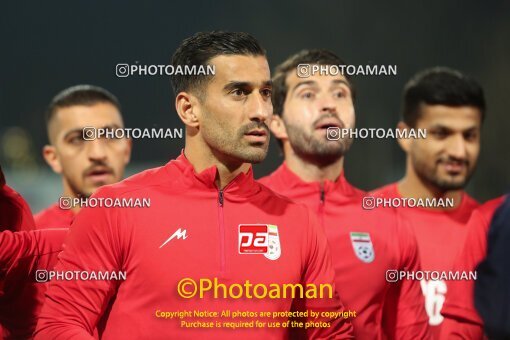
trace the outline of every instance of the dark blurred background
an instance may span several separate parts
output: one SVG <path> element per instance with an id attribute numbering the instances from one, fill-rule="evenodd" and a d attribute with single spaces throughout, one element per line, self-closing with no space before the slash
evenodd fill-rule
<path id="1" fill-rule="evenodd" d="M 117 63 L 166 64 L 181 40 L 199 31 L 219 30 L 246 31 L 258 38 L 266 49 L 272 67 L 302 48 L 329 48 L 351 64 L 397 64 L 398 76 L 360 77 L 354 80 L 358 95 L 356 110 L 358 127 L 393 127 L 398 123 L 401 91 L 404 84 L 416 71 L 432 66 L 441 65 L 456 68 L 475 77 L 484 86 L 489 109 L 483 129 L 482 150 L 477 170 L 467 190 L 481 202 L 504 193 L 510 182 L 510 141 L 508 137 L 510 96 L 506 93 L 510 74 L 510 1 L 431 1 L 420 3 L 405 1 L 262 1 L 248 2 L 220 1 L 128 1 L 123 2 L 101 1 L 4 2 L 0 11 L 0 160 L 10 184 L 24 195 L 36 212 L 56 200 L 61 190 L 59 178 L 51 172 L 42 159 L 41 148 L 47 141 L 43 112 L 52 97 L 66 87 L 81 83 L 89 83 L 104 87 L 114 93 L 121 101 L 127 127 L 182 127 L 174 109 L 172 93 L 168 76 L 137 76 L 118 78 L 114 72 Z M 404 174 L 404 155 L 394 140 L 357 140 L 347 157 L 346 176 L 356 186 L 368 190 L 398 179 Z M 180 153 L 184 140 L 136 140 L 128 174 L 163 164 Z M 256 167 L 256 176 L 265 175 L 277 167 L 281 160 L 277 144 L 273 140 L 267 161 Z"/>

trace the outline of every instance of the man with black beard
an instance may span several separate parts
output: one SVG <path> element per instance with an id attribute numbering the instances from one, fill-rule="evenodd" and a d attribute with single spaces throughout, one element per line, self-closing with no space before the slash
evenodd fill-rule
<path id="1" fill-rule="evenodd" d="M 423 339 L 428 337 L 427 317 L 423 307 L 424 301 L 418 281 L 391 282 L 386 278 L 388 270 L 419 270 L 420 266 L 416 241 L 409 227 L 394 209 L 364 210 L 362 204 L 365 193 L 348 183 L 344 174 L 344 157 L 352 143 L 352 138 L 341 138 L 338 129 L 353 129 L 355 125 L 354 92 L 351 80 L 341 74 L 311 74 L 307 71 L 319 68 L 326 70 L 329 66 L 344 65 L 343 61 L 332 52 L 325 50 L 304 50 L 290 57 L 277 67 L 273 79 L 273 103 L 274 113 L 270 128 L 282 147 L 285 159 L 284 163 L 274 172 L 260 181 L 276 192 L 304 204 L 316 213 L 326 233 L 332 252 L 336 286 L 341 288 L 341 298 L 351 314 L 356 339 Z"/>
<path id="2" fill-rule="evenodd" d="M 453 201 L 453 207 L 412 207 L 399 208 L 399 212 L 410 220 L 418 243 L 423 270 L 443 272 L 451 270 L 455 256 L 459 252 L 464 240 L 467 228 L 465 226 L 472 212 L 479 204 L 463 190 L 474 171 L 480 148 L 480 132 L 485 110 L 485 101 L 482 88 L 476 81 L 457 71 L 446 68 L 433 68 L 418 73 L 405 86 L 403 95 L 402 114 L 403 120 L 397 125 L 401 129 L 426 129 L 426 139 L 399 139 L 399 144 L 407 155 L 405 176 L 399 181 L 374 191 L 373 195 L 389 198 L 410 198 L 441 202 Z M 443 317 L 440 313 L 448 290 L 447 282 L 443 280 L 422 280 L 421 284 L 426 301 L 426 307 L 432 332 L 438 337 Z"/>
<path id="3" fill-rule="evenodd" d="M 214 75 L 186 74 L 171 77 L 177 114 L 186 127 L 185 146 L 180 156 L 163 166 L 142 172 L 116 184 L 104 186 L 94 193 L 94 197 L 151 197 L 151 207 L 140 209 L 83 207 L 74 222 L 54 271 L 79 272 L 126 271 L 126 280 L 51 280 L 34 339 L 95 339 L 94 328 L 101 339 L 272 339 L 287 339 L 290 327 L 269 327 L 266 320 L 287 323 L 289 317 L 300 317 L 303 322 L 297 332 L 309 339 L 352 339 L 352 324 L 342 317 L 345 312 L 334 287 L 334 274 L 326 236 L 307 209 L 276 194 L 254 180 L 251 167 L 265 158 L 269 143 L 269 135 L 266 123 L 272 115 L 271 78 L 265 51 L 256 39 L 245 32 L 198 32 L 182 42 L 172 57 L 172 66 L 213 66 Z M 271 295 L 251 294 L 249 288 L 267 284 L 273 287 L 291 287 L 296 294 Z M 300 286 L 309 287 L 327 283 L 330 288 L 330 296 L 299 295 Z M 201 284 L 215 281 L 216 289 L 188 294 L 189 285 L 194 279 Z M 165 317 L 171 311 L 189 312 L 190 316 Z M 244 311 L 242 326 L 230 327 L 239 322 L 235 311 Z M 260 316 L 263 327 L 253 326 Z M 200 311 L 207 313 L 207 318 L 197 317 Z M 218 291 L 228 286 L 223 295 Z"/>

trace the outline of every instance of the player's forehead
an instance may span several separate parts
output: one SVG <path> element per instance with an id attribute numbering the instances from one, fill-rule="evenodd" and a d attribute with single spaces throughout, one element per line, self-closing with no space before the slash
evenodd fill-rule
<path id="1" fill-rule="evenodd" d="M 233 82 L 250 83 L 258 86 L 269 83 L 271 81 L 269 65 L 265 56 L 241 55 L 221 55 L 213 58 L 208 62 L 215 66 L 215 74 L 211 83 L 217 85 L 223 86 L 228 83 Z"/>
<path id="2" fill-rule="evenodd" d="M 82 129 L 86 127 L 93 127 L 97 128 L 110 127 L 122 127 L 123 123 L 121 115 L 118 109 L 112 104 L 105 102 L 99 102 L 92 105 L 75 105 L 57 109 L 51 123 L 50 130 L 55 134 L 60 137 L 64 136 L 71 131 Z"/>
<path id="3" fill-rule="evenodd" d="M 349 82 L 342 74 L 336 75 L 325 75 L 317 74 L 304 78 L 298 76 L 297 72 L 292 72 L 292 71 L 287 74 L 286 81 L 288 92 L 290 94 L 305 88 L 310 88 L 320 90 L 327 90 L 338 87 L 350 88 Z"/>
<path id="4" fill-rule="evenodd" d="M 481 125 L 481 113 L 478 108 L 471 106 L 462 106 L 456 107 L 441 105 L 430 105 L 422 104 L 420 107 L 420 116 L 417 122 L 417 126 L 441 127 L 453 130 L 464 130 L 472 128 L 479 128 Z"/>

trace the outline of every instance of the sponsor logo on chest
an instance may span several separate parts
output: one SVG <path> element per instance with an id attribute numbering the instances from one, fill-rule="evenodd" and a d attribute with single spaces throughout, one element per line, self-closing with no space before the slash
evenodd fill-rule
<path id="1" fill-rule="evenodd" d="M 238 243 L 239 254 L 263 255 L 270 260 L 277 260 L 281 254 L 281 245 L 277 226 L 268 224 L 239 224 Z"/>

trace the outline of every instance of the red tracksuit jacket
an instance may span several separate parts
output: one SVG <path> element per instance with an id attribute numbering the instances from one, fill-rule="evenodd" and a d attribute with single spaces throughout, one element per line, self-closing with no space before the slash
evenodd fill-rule
<path id="1" fill-rule="evenodd" d="M 466 232 L 466 225 L 472 213 L 479 205 L 474 199 L 464 192 L 460 204 L 456 209 L 442 210 L 419 207 L 398 207 L 398 213 L 411 222 L 411 226 L 418 245 L 422 269 L 426 271 L 451 271 L 455 257 L 464 243 Z M 441 312 L 443 304 L 449 293 L 450 282 L 442 280 L 422 280 L 421 284 L 423 293 L 425 297 L 425 307 L 428 314 L 431 334 L 435 339 L 439 338 L 443 319 Z M 371 193 L 374 197 L 395 198 L 402 198 L 396 182 L 375 190 Z"/>
<path id="2" fill-rule="evenodd" d="M 483 322 L 475 308 L 474 303 L 474 281 L 470 280 L 465 281 L 451 281 L 448 285 L 449 289 L 447 297 L 441 313 L 445 317 L 441 329 L 441 339 L 470 339 L 474 340 L 483 338 Z M 454 263 L 453 270 L 460 271 L 474 271 L 479 263 L 486 257 L 487 251 L 487 241 L 489 228 L 492 217 L 499 206 L 504 202 L 505 195 L 487 202 L 474 211 L 466 227 L 467 231 L 465 242 Z"/>
<path id="3" fill-rule="evenodd" d="M 56 257 L 61 248 L 67 229 L 49 230 L 45 232 L 35 231 L 34 221 L 29 206 L 18 193 L 6 185 L 4 176 L 0 167 L 0 304 L 0 338 L 11 339 L 25 339 L 31 337 L 36 325 L 36 317 L 42 304 L 43 296 L 40 292 L 43 288 L 42 284 L 36 283 L 35 276 L 37 269 L 49 270 L 56 263 Z"/>
<path id="4" fill-rule="evenodd" d="M 37 229 L 56 228 L 69 228 L 75 216 L 72 210 L 61 209 L 58 204 L 52 204 L 52 205 L 34 215 L 35 224 Z"/>
<path id="5" fill-rule="evenodd" d="M 63 242 L 69 229 L 61 228 L 53 229 L 13 232 L 9 231 L 0 232 L 0 298 L 1 304 L 0 309 L 1 321 L 5 328 L 0 338 L 17 339 L 31 338 L 36 326 L 36 319 L 42 305 L 44 296 L 37 291 L 45 284 L 36 281 L 44 279 L 45 273 L 36 277 L 39 271 L 47 271 L 53 269 L 57 259 L 57 254 L 61 251 Z"/>
<path id="6" fill-rule="evenodd" d="M 334 274 L 325 236 L 306 209 L 274 194 L 254 180 L 251 172 L 239 175 L 220 192 L 215 185 L 217 171 L 214 166 L 197 174 L 187 159 L 182 155 L 162 167 L 145 171 L 114 185 L 102 187 L 94 196 L 127 198 L 134 197 L 151 197 L 151 208 L 85 208 L 76 216 L 55 270 L 104 271 L 125 271 L 127 279 L 123 281 L 87 280 L 51 281 L 47 293 L 47 298 L 37 326 L 35 339 L 91 339 L 94 328 L 98 327 L 100 338 L 107 339 L 284 339 L 289 333 L 288 328 L 217 328 L 207 329 L 182 327 L 182 321 L 252 321 L 252 318 L 230 319 L 226 316 L 222 319 L 163 319 L 157 316 L 158 312 L 192 311 L 197 310 L 271 312 L 291 310 L 292 304 L 319 311 L 344 311 L 338 298 L 294 300 L 289 298 L 271 299 L 232 299 L 214 298 L 210 295 L 186 299 L 178 295 L 176 288 L 181 279 L 216 279 L 223 284 L 263 283 L 290 284 L 334 283 Z M 308 329 L 308 337 L 315 339 L 339 339 L 352 337 L 352 326 L 348 320 L 338 318 L 331 321 L 331 327 Z M 253 228 L 253 224 L 267 243 L 261 242 Z"/>
<path id="7" fill-rule="evenodd" d="M 24 279 L 26 274 L 26 267 L 22 266 L 16 266 L 17 270 L 12 274 L 7 276 L 5 270 L 0 280 L 0 338 L 25 338 L 30 336 L 34 329 L 35 325 L 35 314 L 34 310 L 37 306 L 35 300 L 37 297 L 35 284 Z M 0 169 L 0 231 L 7 231 L 34 230 L 34 221 L 29 206 L 18 193 L 6 185 L 5 178 L 1 168 Z M 4 251 L 8 249 L 7 243 L 0 244 Z"/>
<path id="8" fill-rule="evenodd" d="M 35 229 L 33 216 L 28 205 L 22 197 L 18 193 L 8 186 L 6 184 L 5 178 L 1 168 L 0 169 L 0 231 L 7 230 L 13 231 L 30 230 Z"/>
<path id="9" fill-rule="evenodd" d="M 40 269 L 45 270 L 50 270 L 53 268 L 54 254 L 61 251 L 63 242 L 68 231 L 67 227 L 51 229 L 15 232 L 7 231 L 0 232 L 0 276 L 5 277 L 10 275 L 22 264 L 30 263 L 28 270 L 24 268 L 25 273 L 23 277 L 18 278 L 20 281 L 28 279 L 33 282 L 35 278 L 35 271 Z M 0 290 L 0 297 L 5 292 Z"/>
<path id="10" fill-rule="evenodd" d="M 352 320 L 356 339 L 382 339 L 386 337 L 400 339 L 422 339 L 428 337 L 427 317 L 423 305 L 423 298 L 418 281 L 387 282 L 385 273 L 389 270 L 403 270 L 414 271 L 420 268 L 417 244 L 408 227 L 393 209 L 385 209 L 363 210 L 362 203 L 364 192 L 355 188 L 348 183 L 343 174 L 335 182 L 325 181 L 322 185 L 318 182 L 304 182 L 283 163 L 274 173 L 259 180 L 276 192 L 306 205 L 317 214 L 326 232 L 332 252 L 333 264 L 336 271 L 336 285 L 339 290 L 340 297 L 346 308 L 357 311 L 357 316 Z"/>

